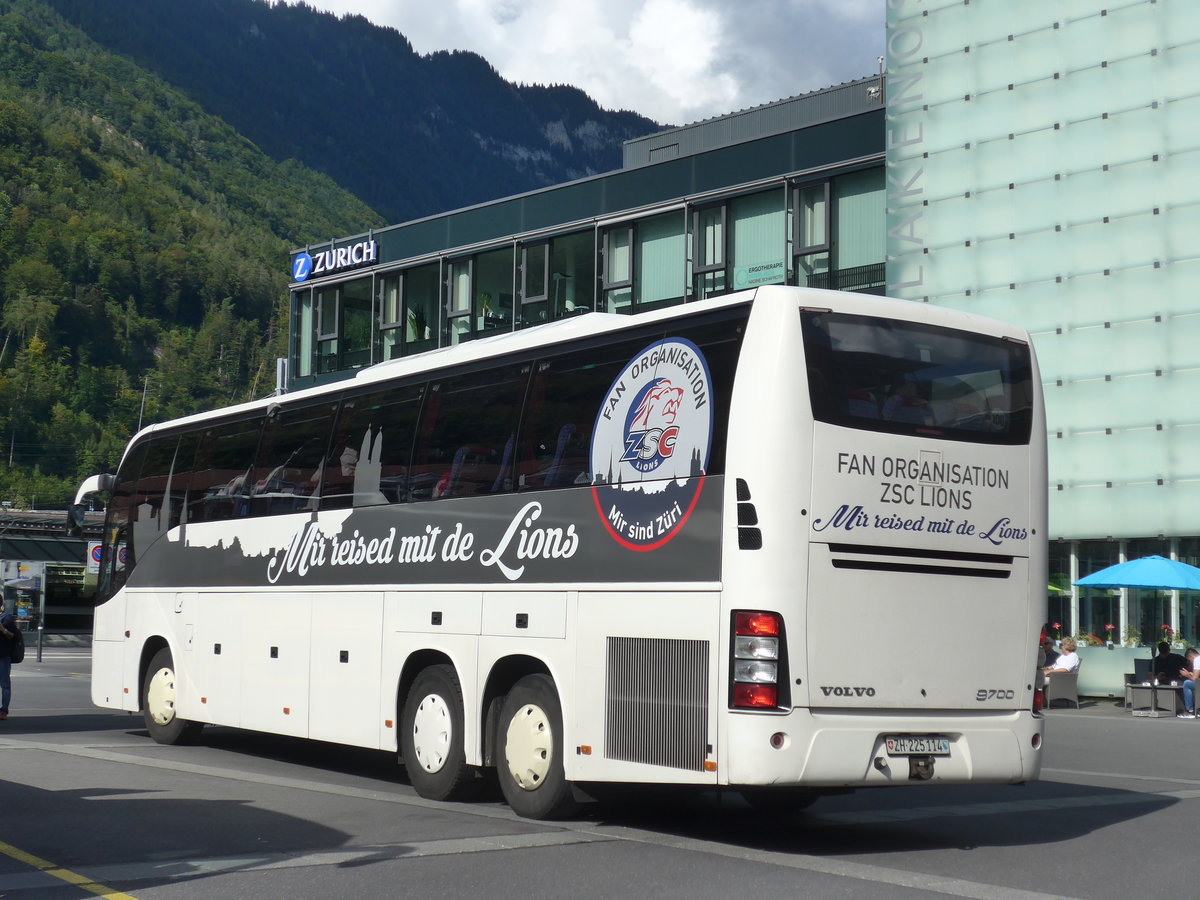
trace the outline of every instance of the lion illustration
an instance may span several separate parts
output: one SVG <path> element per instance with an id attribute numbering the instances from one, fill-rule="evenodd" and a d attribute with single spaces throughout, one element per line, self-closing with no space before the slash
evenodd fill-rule
<path id="1" fill-rule="evenodd" d="M 648 430 L 656 427 L 660 428 L 673 425 L 684 395 L 683 389 L 674 387 L 669 380 L 664 378 L 647 390 L 633 416 L 630 425 L 631 430 Z"/>

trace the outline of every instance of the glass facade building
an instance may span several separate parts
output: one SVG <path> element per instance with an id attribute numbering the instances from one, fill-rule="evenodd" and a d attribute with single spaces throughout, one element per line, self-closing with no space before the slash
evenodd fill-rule
<path id="1" fill-rule="evenodd" d="M 1168 628 L 1196 643 L 1198 597 L 1177 592 L 1081 590 L 1070 585 L 1077 578 L 1122 560 L 1155 554 L 1200 564 L 1200 454 L 1195 450 L 1200 424 L 1194 399 L 1200 386 L 1200 296 L 1193 284 L 1200 264 L 1200 8 L 1186 0 L 1060 0 L 891 0 L 887 5 L 887 280 L 893 296 L 944 305 L 1021 324 L 1033 333 L 1044 380 L 1048 424 L 1051 563 L 1049 616 L 1063 631 L 1153 642 Z"/>
<path id="2" fill-rule="evenodd" d="M 883 293 L 885 268 L 882 78 L 877 76 L 628 142 L 622 170 L 299 250 L 294 253 L 288 387 L 301 387 L 346 377 L 365 365 L 596 311 L 627 315 L 767 284 L 795 284 Z"/>

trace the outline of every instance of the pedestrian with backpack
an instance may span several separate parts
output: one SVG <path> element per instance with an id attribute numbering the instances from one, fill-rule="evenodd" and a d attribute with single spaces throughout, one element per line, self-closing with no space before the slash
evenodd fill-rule
<path id="1" fill-rule="evenodd" d="M 8 710 L 11 697 L 11 669 L 18 645 L 23 649 L 23 641 L 12 613 L 3 612 L 2 602 L 0 602 L 0 720 L 8 719 Z"/>

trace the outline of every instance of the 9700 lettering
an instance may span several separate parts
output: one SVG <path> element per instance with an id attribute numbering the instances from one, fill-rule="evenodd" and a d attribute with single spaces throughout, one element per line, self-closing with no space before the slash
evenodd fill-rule
<path id="1" fill-rule="evenodd" d="M 1010 689 L 979 689 L 976 694 L 976 700 L 979 702 L 985 702 L 989 700 L 1011 700 L 1015 698 L 1015 692 Z"/>

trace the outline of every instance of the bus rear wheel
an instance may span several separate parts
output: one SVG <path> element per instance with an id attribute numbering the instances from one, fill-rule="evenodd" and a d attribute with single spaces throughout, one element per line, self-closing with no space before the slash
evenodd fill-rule
<path id="1" fill-rule="evenodd" d="M 563 760 L 563 734 L 561 704 L 552 680 L 547 675 L 537 674 L 524 677 L 514 686 L 505 699 L 499 723 L 499 736 L 502 753 L 497 767 L 501 789 L 510 807 L 521 816 L 536 819 L 559 819 L 572 815 L 578 808 L 569 782 L 565 779 Z"/>
<path id="2" fill-rule="evenodd" d="M 420 796 L 427 799 L 457 801 L 472 799 L 481 785 L 476 771 L 465 763 L 463 698 L 460 683 L 453 668 L 448 665 L 435 665 L 422 670 L 416 677 L 404 703 L 401 719 L 401 752 L 410 782 Z"/>
<path id="3" fill-rule="evenodd" d="M 176 674 L 170 649 L 162 648 L 154 655 L 144 675 L 141 702 L 146 727 L 151 737 L 159 744 L 185 744 L 193 742 L 203 728 L 203 723 L 186 720 L 177 715 L 177 699 Z"/>

